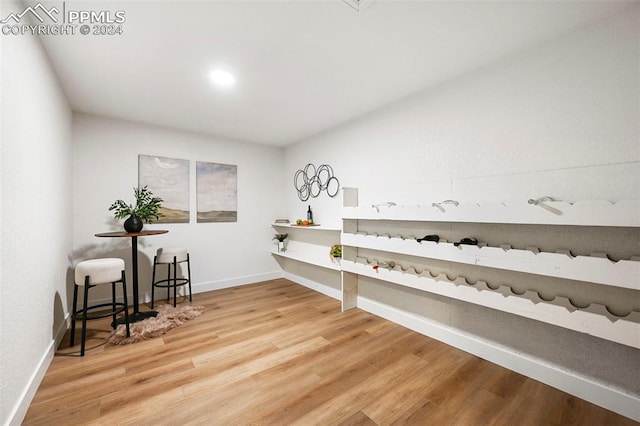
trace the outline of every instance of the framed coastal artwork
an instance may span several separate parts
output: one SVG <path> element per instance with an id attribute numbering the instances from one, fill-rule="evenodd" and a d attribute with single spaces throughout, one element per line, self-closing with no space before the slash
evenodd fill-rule
<path id="1" fill-rule="evenodd" d="M 189 199 L 190 161 L 188 160 L 146 155 L 139 155 L 139 187 L 148 186 L 154 195 L 163 199 L 162 207 L 160 209 L 161 216 L 157 223 L 188 223 L 190 218 Z"/>
<path id="2" fill-rule="evenodd" d="M 196 161 L 197 223 L 216 222 L 237 222 L 237 166 L 233 165 Z"/>

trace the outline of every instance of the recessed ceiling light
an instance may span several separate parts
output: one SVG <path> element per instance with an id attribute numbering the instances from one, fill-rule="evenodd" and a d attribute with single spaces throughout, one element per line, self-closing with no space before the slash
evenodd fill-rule
<path id="1" fill-rule="evenodd" d="M 235 83 L 235 77 L 230 73 L 226 71 L 217 69 L 210 72 L 210 78 L 213 83 L 217 86 L 222 87 L 232 87 Z"/>

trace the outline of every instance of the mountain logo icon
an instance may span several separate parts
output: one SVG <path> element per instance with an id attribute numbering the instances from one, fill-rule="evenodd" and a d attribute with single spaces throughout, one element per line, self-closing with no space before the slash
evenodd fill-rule
<path id="1" fill-rule="evenodd" d="M 58 19 L 52 13 L 58 14 L 59 10 L 55 6 L 48 9 L 39 2 L 34 6 L 29 6 L 25 8 L 22 12 L 17 14 L 11 13 L 4 19 L 0 20 L 0 24 L 4 24 L 12 20 L 16 22 L 14 23 L 19 23 L 23 17 L 29 13 L 32 15 L 42 23 L 46 22 L 42 15 L 49 17 L 54 23 L 58 23 Z"/>

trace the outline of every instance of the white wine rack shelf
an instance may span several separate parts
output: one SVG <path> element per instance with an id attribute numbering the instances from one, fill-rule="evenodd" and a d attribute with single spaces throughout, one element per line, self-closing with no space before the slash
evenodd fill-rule
<path id="1" fill-rule="evenodd" d="M 419 272 L 412 268 L 405 268 L 397 264 L 392 268 L 386 267 L 373 268 L 377 262 L 359 258 L 355 261 L 342 260 L 343 271 L 451 298 L 506 312 L 563 327 L 640 349 L 640 312 L 632 311 L 623 316 L 613 315 L 605 306 L 593 303 L 585 307 L 575 307 L 567 297 L 556 296 L 551 300 L 543 300 L 537 292 L 527 291 L 522 294 L 516 294 L 511 287 L 503 285 L 492 289 L 487 282 L 479 281 L 470 284 L 464 277 L 457 277 L 452 280 L 444 274 L 434 276 L 428 271 L 424 270 Z"/>

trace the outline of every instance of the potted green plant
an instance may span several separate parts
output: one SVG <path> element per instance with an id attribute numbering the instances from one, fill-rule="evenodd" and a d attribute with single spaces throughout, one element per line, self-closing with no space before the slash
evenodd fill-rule
<path id="1" fill-rule="evenodd" d="M 330 253 L 329 253 L 331 261 L 339 264 L 342 257 L 342 245 L 338 244 L 334 244 L 330 249 Z"/>
<path id="2" fill-rule="evenodd" d="M 276 233 L 274 236 L 273 240 L 277 240 L 278 248 L 278 252 L 284 252 L 285 250 L 284 240 L 288 237 L 287 233 L 282 234 Z"/>
<path id="3" fill-rule="evenodd" d="M 121 219 L 128 217 L 124 223 L 124 229 L 128 232 L 141 232 L 143 225 L 143 221 L 152 224 L 154 220 L 158 220 L 162 215 L 159 211 L 161 204 L 164 200 L 154 196 L 147 186 L 143 187 L 134 187 L 135 207 L 131 204 L 126 203 L 120 199 L 116 200 L 109 208 L 109 211 L 113 211 L 115 219 Z"/>

